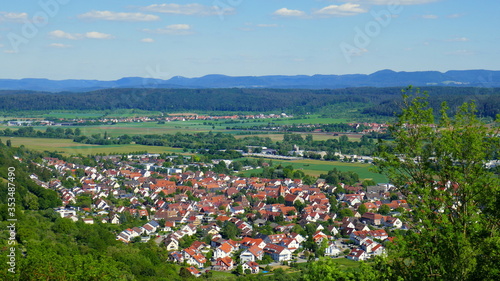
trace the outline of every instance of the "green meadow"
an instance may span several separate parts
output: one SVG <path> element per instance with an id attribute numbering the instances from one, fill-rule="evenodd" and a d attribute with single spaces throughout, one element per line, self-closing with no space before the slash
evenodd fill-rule
<path id="1" fill-rule="evenodd" d="M 106 146 L 76 143 L 69 139 L 59 139 L 37 138 L 7 137 L 2 137 L 1 139 L 4 144 L 6 140 L 11 140 L 12 146 L 17 147 L 23 145 L 30 149 L 38 151 L 55 151 L 65 155 L 74 155 L 78 154 L 87 155 L 102 153 L 109 154 L 114 154 L 112 153 L 121 154 L 139 151 L 146 151 L 150 153 L 182 153 L 182 149 L 178 148 L 163 147 L 157 146 L 149 146 L 132 144 L 122 145 L 108 145 Z"/>
<path id="2" fill-rule="evenodd" d="M 290 165 L 297 169 L 302 170 L 306 174 L 317 177 L 321 174 L 325 174 L 326 173 L 334 168 L 336 168 L 341 171 L 352 171 L 357 173 L 360 177 L 360 179 L 371 179 L 378 183 L 383 183 L 387 182 L 387 178 L 380 174 L 370 171 L 370 168 L 374 165 L 362 163 L 350 163 L 335 161 L 327 161 L 307 159 L 295 160 L 288 161 L 282 160 L 278 160 L 272 159 L 274 165 L 279 164 L 286 166 Z M 244 174 L 245 176 L 249 176 L 254 173 L 258 173 L 262 172 L 262 169 L 255 169 L 253 170 L 245 171 Z"/>

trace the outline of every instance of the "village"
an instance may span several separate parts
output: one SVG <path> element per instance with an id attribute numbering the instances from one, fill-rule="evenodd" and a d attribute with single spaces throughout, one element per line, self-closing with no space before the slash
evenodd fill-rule
<path id="1" fill-rule="evenodd" d="M 62 217 L 90 224 L 105 223 L 121 225 L 131 217 L 143 222 L 131 227 L 127 227 L 116 233 L 116 239 L 125 243 L 139 243 L 153 240 L 169 252 L 169 261 L 181 264 L 196 277 L 209 270 L 223 271 L 238 271 L 250 274 L 267 271 L 273 266 L 306 262 L 323 256 L 363 261 L 385 253 L 385 245 L 392 242 L 394 232 L 409 229 L 397 216 L 410 208 L 402 195 L 389 184 L 366 186 L 328 185 L 323 178 L 308 186 L 298 179 L 271 179 L 255 177 L 248 178 L 216 173 L 210 170 L 214 165 L 197 163 L 177 164 L 180 156 L 187 163 L 189 157 L 179 155 L 142 154 L 129 155 L 95 156 L 98 166 L 88 166 L 69 163 L 57 158 L 44 158 L 42 163 L 35 164 L 59 175 L 57 179 L 42 181 L 36 173 L 30 176 L 41 187 L 57 190 L 64 204 L 56 210 Z M 77 203 L 82 196 L 91 200 L 89 206 L 79 207 Z M 173 163 L 171 167 L 165 169 L 165 163 Z M 71 188 L 64 182 L 76 183 Z"/>
<path id="2" fill-rule="evenodd" d="M 52 118 L 56 120 L 43 120 L 40 118 L 13 118 L 13 120 L 5 121 L 7 126 L 70 126 L 100 123 L 108 123 L 112 124 L 121 123 L 161 122 L 187 121 L 202 120 L 210 121 L 221 120 L 246 120 L 269 119 L 294 118 L 292 117 L 294 116 L 283 113 L 279 114 L 258 114 L 236 115 L 222 115 L 218 116 L 210 115 L 188 114 L 173 114 L 165 116 L 162 112 L 161 116 L 118 117 L 114 118 L 112 117 L 90 118 L 85 119 L 83 118 Z"/>

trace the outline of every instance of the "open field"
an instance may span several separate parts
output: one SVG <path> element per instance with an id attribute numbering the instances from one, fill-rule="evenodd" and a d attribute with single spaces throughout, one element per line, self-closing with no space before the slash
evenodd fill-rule
<path id="1" fill-rule="evenodd" d="M 327 161 L 307 159 L 289 161 L 279 160 L 273 160 L 273 164 L 280 164 L 283 166 L 291 165 L 296 169 L 302 170 L 306 174 L 317 177 L 321 174 L 325 174 L 334 168 L 336 168 L 341 171 L 351 171 L 355 172 L 359 175 L 360 179 L 372 179 L 378 183 L 383 183 L 387 182 L 387 178 L 385 176 L 370 171 L 371 164 L 359 163 L 349 163 L 334 161 Z M 249 176 L 253 173 L 258 173 L 262 172 L 262 169 L 255 169 L 244 172 L 245 176 Z"/>
<path id="2" fill-rule="evenodd" d="M 236 276 L 237 275 L 230 273 L 232 272 L 228 272 L 212 270 L 212 275 L 211 280 L 235 280 Z"/>
<path id="3" fill-rule="evenodd" d="M 126 134 L 131 135 L 160 134 L 174 134 L 178 132 L 185 133 L 206 132 L 211 131 L 218 132 L 217 128 L 213 131 L 212 126 L 207 125 L 203 125 L 203 122 L 197 121 L 177 121 L 175 122 L 168 122 L 164 124 L 159 124 L 156 122 L 139 122 L 129 123 L 107 124 L 88 126 L 64 126 L 60 128 L 70 128 L 74 129 L 79 128 L 83 135 L 102 134 L 106 132 L 111 136 L 117 136 Z M 33 126 L 35 130 L 45 131 L 48 128 L 45 126 Z M 4 129 L 9 128 L 13 130 L 20 128 L 18 127 L 0 126 L 0 129 Z"/>
<path id="4" fill-rule="evenodd" d="M 126 134 L 131 135 L 164 134 L 187 133 L 210 132 L 208 131 L 221 132 L 232 134 L 237 138 L 243 138 L 249 136 L 269 137 L 274 141 L 283 141 L 283 134 L 280 134 L 271 132 L 268 134 L 258 131 L 226 130 L 226 125 L 220 122 L 212 122 L 215 126 L 207 124 L 212 121 L 194 120 L 188 121 L 174 121 L 163 124 L 159 124 L 156 122 L 139 122 L 127 123 L 107 124 L 88 126 L 63 126 L 60 128 L 69 128 L 74 129 L 79 128 L 83 135 L 103 134 L 107 132 L 108 136 L 118 136 Z M 296 132 L 304 138 L 309 134 L 313 135 L 314 140 L 338 139 L 340 136 L 334 136 L 333 133 L 302 133 Z M 361 135 L 347 135 L 351 141 L 356 141 L 360 139 Z M 19 129 L 21 127 L 2 125 L 0 128 L 2 130 L 9 128 L 13 130 Z M 33 126 L 35 130 L 45 131 L 48 126 Z M 252 134 L 246 134 L 250 132 Z M 237 135 L 243 133 L 243 135 Z"/>
<path id="5" fill-rule="evenodd" d="M 4 143 L 8 139 L 10 139 L 13 147 L 18 147 L 22 145 L 30 149 L 38 151 L 56 151 L 65 155 L 78 154 L 87 155 L 100 153 L 111 154 L 115 153 L 119 154 L 124 153 L 128 153 L 138 151 L 146 151 L 150 153 L 182 153 L 182 149 L 156 146 L 149 146 L 132 144 L 126 145 L 113 145 L 105 146 L 76 143 L 69 139 L 58 139 L 36 138 L 6 137 L 1 138 Z"/>

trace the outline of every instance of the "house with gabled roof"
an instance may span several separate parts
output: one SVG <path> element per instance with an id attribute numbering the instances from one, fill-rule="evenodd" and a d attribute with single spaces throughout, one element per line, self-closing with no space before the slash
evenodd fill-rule
<path id="1" fill-rule="evenodd" d="M 243 262 L 260 260 L 262 259 L 264 254 L 264 250 L 256 245 L 253 246 L 244 250 L 240 255 L 240 261 Z"/>
<path id="2" fill-rule="evenodd" d="M 269 245 L 268 243 L 264 249 L 264 253 L 270 256 L 276 262 L 286 261 L 291 260 L 292 256 L 292 252 L 285 247 L 270 243 Z"/>
<path id="3" fill-rule="evenodd" d="M 324 255 L 327 256 L 336 256 L 340 255 L 341 251 L 336 245 L 335 243 L 330 241 L 328 244 L 328 246 L 326 247 Z"/>
<path id="4" fill-rule="evenodd" d="M 191 248 L 195 249 L 198 252 L 206 253 L 210 251 L 210 246 L 204 242 L 200 241 L 194 241 L 190 247 Z"/>
<path id="5" fill-rule="evenodd" d="M 388 238 L 387 232 L 386 231 L 382 229 L 377 229 L 379 230 L 359 231 L 353 231 L 350 235 L 350 239 L 355 243 L 359 245 L 360 245 L 367 239 L 378 239 L 382 241 Z"/>
<path id="6" fill-rule="evenodd" d="M 174 251 L 169 254 L 168 260 L 171 261 L 178 263 L 182 263 L 184 261 L 184 257 L 182 253 L 177 251 Z"/>
<path id="7" fill-rule="evenodd" d="M 366 224 L 369 224 L 378 226 L 382 224 L 383 217 L 382 215 L 370 212 L 366 212 L 361 216 L 360 221 Z"/>
<path id="8" fill-rule="evenodd" d="M 168 252 L 169 251 L 174 251 L 178 250 L 179 246 L 179 244 L 178 240 L 170 236 L 168 238 L 164 240 L 164 244 Z"/>
<path id="9" fill-rule="evenodd" d="M 245 249 L 252 248 L 250 247 L 257 246 L 262 249 L 264 248 L 266 244 L 262 239 L 258 238 L 256 238 L 244 237 L 240 242 L 240 248 Z"/>
<path id="10" fill-rule="evenodd" d="M 229 256 L 233 252 L 233 248 L 230 243 L 226 242 L 223 242 L 219 247 L 218 246 L 214 252 L 214 256 L 213 254 L 214 259 L 221 258 Z"/>
<path id="11" fill-rule="evenodd" d="M 398 228 L 398 229 L 402 227 L 403 223 L 402 222 L 399 218 L 388 216 L 384 218 L 384 225 L 388 227 Z"/>
<path id="12" fill-rule="evenodd" d="M 377 255 L 381 255 L 385 254 L 385 247 L 381 246 L 383 245 L 381 244 L 376 243 L 378 244 L 372 248 L 372 255 L 377 256 Z"/>
<path id="13" fill-rule="evenodd" d="M 362 261 L 368 259 L 368 255 L 365 250 L 359 249 L 352 249 L 352 250 L 347 257 L 349 259 L 356 261 Z"/>
<path id="14" fill-rule="evenodd" d="M 294 239 L 289 237 L 285 237 L 277 244 L 284 247 L 285 247 L 291 251 L 292 253 L 294 252 L 300 247 L 300 243 L 299 243 Z"/>
<path id="15" fill-rule="evenodd" d="M 232 270 L 234 267 L 234 262 L 231 257 L 227 256 L 222 258 L 217 258 L 215 262 L 214 269 L 224 271 Z"/>
<path id="16" fill-rule="evenodd" d="M 264 237 L 264 242 L 270 244 L 268 243 L 276 244 L 280 242 L 283 238 L 286 238 L 286 234 L 282 234 L 284 233 L 280 234 L 271 234 Z"/>
<path id="17" fill-rule="evenodd" d="M 185 269 L 190 272 L 192 275 L 196 277 L 200 277 L 201 276 L 201 272 L 199 270 L 192 266 L 188 267 Z"/>
<path id="18" fill-rule="evenodd" d="M 313 236 L 312 238 L 315 243 L 319 245 L 323 242 L 322 241 L 326 239 L 327 240 L 331 238 L 331 236 L 329 236 L 320 231 L 316 231 Z"/>
<path id="19" fill-rule="evenodd" d="M 244 272 L 248 269 L 250 270 L 251 274 L 255 274 L 259 273 L 260 267 L 259 269 L 259 264 L 253 261 L 248 261 L 244 263 L 243 263 L 242 267 Z"/>
<path id="20" fill-rule="evenodd" d="M 199 268 L 203 267 L 204 265 L 207 261 L 204 255 L 195 251 L 195 250 L 191 248 L 187 248 L 182 251 L 184 258 L 184 259 L 188 264 L 193 265 Z"/>

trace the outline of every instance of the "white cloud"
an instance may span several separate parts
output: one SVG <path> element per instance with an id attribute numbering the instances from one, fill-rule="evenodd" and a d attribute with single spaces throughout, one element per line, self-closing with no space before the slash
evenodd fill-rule
<path id="1" fill-rule="evenodd" d="M 113 38 L 113 36 L 109 34 L 102 33 L 93 31 L 94 32 L 89 32 L 85 33 L 85 37 L 87 38 L 94 39 L 109 39 Z"/>
<path id="2" fill-rule="evenodd" d="M 347 3 L 340 5 L 331 5 L 323 8 L 314 12 L 314 14 L 325 16 L 347 16 L 356 15 L 361 13 L 365 13 L 368 11 L 365 9 L 361 8 L 359 4 Z"/>
<path id="3" fill-rule="evenodd" d="M 99 20 L 116 21 L 142 22 L 147 21 L 156 21 L 160 19 L 160 17 L 155 15 L 139 13 L 125 13 L 121 12 L 103 11 L 93 11 L 83 14 L 79 15 L 78 18 L 83 19 Z"/>
<path id="4" fill-rule="evenodd" d="M 14 50 L 13 50 L 5 50 L 2 52 L 9 54 L 14 54 L 18 52 Z"/>
<path id="5" fill-rule="evenodd" d="M 49 35 L 50 37 L 55 38 L 67 39 L 74 40 L 81 39 L 83 35 L 79 34 L 72 34 L 65 32 L 61 30 L 56 30 L 49 33 Z"/>
<path id="6" fill-rule="evenodd" d="M 141 42 L 150 43 L 156 42 L 155 41 L 155 40 L 151 38 L 144 38 L 140 40 Z"/>
<path id="7" fill-rule="evenodd" d="M 185 35 L 192 34 L 191 27 L 190 25 L 186 24 L 172 24 L 174 25 L 169 25 L 165 27 L 152 30 L 153 29 L 143 29 L 144 32 L 162 34 L 181 35 Z"/>
<path id="8" fill-rule="evenodd" d="M 465 42 L 469 41 L 469 38 L 465 37 L 456 37 L 458 38 L 453 38 L 445 40 L 445 41 L 450 42 Z"/>
<path id="9" fill-rule="evenodd" d="M 142 11 L 173 14 L 188 15 L 200 16 L 227 15 L 236 13 L 234 7 L 223 7 L 215 5 L 213 6 L 208 6 L 196 3 L 183 5 L 179 4 L 175 4 L 155 4 L 141 8 Z"/>
<path id="10" fill-rule="evenodd" d="M 353 2 L 360 2 L 373 5 L 414 5 L 425 4 L 440 1 L 442 0 L 397 0 L 399 1 L 391 0 L 350 0 Z"/>
<path id="11" fill-rule="evenodd" d="M 4 12 L 0 12 L 0 22 L 16 22 L 21 23 L 28 20 L 28 14 L 26 13 L 22 13 Z"/>
<path id="12" fill-rule="evenodd" d="M 0 44 L 0 48 L 4 47 L 4 45 L 2 44 Z"/>
<path id="13" fill-rule="evenodd" d="M 53 43 L 49 45 L 49 47 L 56 48 L 69 48 L 73 46 L 70 45 L 58 43 Z"/>
<path id="14" fill-rule="evenodd" d="M 427 15 L 422 15 L 421 18 L 426 19 L 436 19 L 440 18 L 436 15 L 429 14 Z"/>
<path id="15" fill-rule="evenodd" d="M 113 38 L 113 36 L 109 34 L 102 33 L 94 31 L 85 33 L 86 34 L 72 33 L 68 33 L 61 30 L 56 30 L 49 33 L 49 36 L 53 38 L 68 39 L 72 40 L 87 39 L 109 39 Z"/>
<path id="16" fill-rule="evenodd" d="M 285 17 L 300 17 L 305 16 L 305 12 L 298 10 L 293 10 L 285 8 L 280 8 L 282 9 L 276 10 L 273 14 L 273 15 Z"/>

